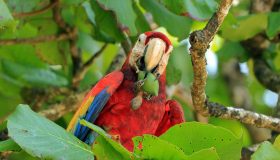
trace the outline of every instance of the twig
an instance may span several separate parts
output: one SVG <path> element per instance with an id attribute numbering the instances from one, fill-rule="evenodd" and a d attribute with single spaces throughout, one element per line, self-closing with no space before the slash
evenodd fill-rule
<path id="1" fill-rule="evenodd" d="M 95 58 L 96 58 L 104 51 L 108 44 L 106 42 L 100 49 L 100 50 L 96 52 L 96 53 L 92 55 L 93 56 L 89 58 L 88 61 L 85 62 L 81 69 L 82 70 L 86 70 L 93 62 Z"/>
<path id="2" fill-rule="evenodd" d="M 69 33 L 65 33 L 57 35 L 51 35 L 38 37 L 30 38 L 13 39 L 0 40 L 0 45 L 6 45 L 23 44 L 33 44 L 45 42 L 52 41 L 60 41 L 72 39 L 74 36 L 75 35 L 71 32 Z"/>
<path id="3" fill-rule="evenodd" d="M 206 98 L 205 89 L 207 76 L 206 65 L 205 53 L 209 46 L 209 44 L 218 30 L 220 26 L 228 12 L 232 3 L 232 0 L 222 0 L 219 7 L 217 12 L 213 15 L 204 29 L 191 33 L 190 38 L 191 47 L 190 49 L 191 57 L 193 65 L 194 77 L 194 81 L 192 87 L 192 97 L 194 108 L 200 113 L 206 116 L 208 115 L 207 107 L 205 109 L 204 105 Z"/>
<path id="4" fill-rule="evenodd" d="M 33 16 L 44 13 L 45 12 L 49 10 L 50 9 L 52 9 L 56 4 L 57 6 L 58 1 L 53 1 L 46 6 L 39 10 L 34 11 L 30 12 L 20 13 L 13 13 L 13 17 L 17 18 L 21 18 L 26 17 Z"/>
<path id="5" fill-rule="evenodd" d="M 40 114 L 45 117 L 53 121 L 58 119 L 67 113 L 74 111 L 78 108 L 82 101 L 82 100 L 87 92 L 88 91 L 83 91 L 85 92 L 77 93 L 71 93 L 73 94 L 64 99 L 61 103 L 52 105 L 51 106 L 50 105 L 48 109 L 40 111 L 39 114 Z"/>
<path id="6" fill-rule="evenodd" d="M 86 73 L 95 59 L 104 51 L 107 46 L 107 43 L 105 44 L 101 47 L 99 51 L 98 51 L 89 58 L 88 61 L 85 62 L 80 69 L 81 70 L 78 70 L 76 74 L 73 78 L 72 82 L 72 86 L 75 88 L 78 87 L 79 83 L 84 77 Z"/>
<path id="7" fill-rule="evenodd" d="M 53 10 L 53 18 L 54 20 L 60 28 L 67 32 L 71 32 L 71 28 L 69 27 L 68 26 L 64 21 L 61 15 L 60 5 L 59 0 L 51 0 L 51 2 L 56 4 L 58 4 L 54 6 L 52 12 Z"/>

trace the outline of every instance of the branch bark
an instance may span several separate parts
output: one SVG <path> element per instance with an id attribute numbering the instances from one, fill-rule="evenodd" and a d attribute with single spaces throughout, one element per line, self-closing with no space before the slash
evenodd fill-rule
<path id="1" fill-rule="evenodd" d="M 192 62 L 193 63 L 194 81 L 192 87 L 192 97 L 193 103 L 195 110 L 196 110 L 203 115 L 207 116 L 208 114 L 207 108 L 204 106 L 206 99 L 205 89 L 207 76 L 206 65 L 205 53 L 208 48 L 210 43 L 217 32 L 228 12 L 232 3 L 232 0 L 222 0 L 219 7 L 217 11 L 212 17 L 209 21 L 206 26 L 203 30 L 194 31 L 190 36 L 190 42 L 191 46 L 190 50 Z"/>

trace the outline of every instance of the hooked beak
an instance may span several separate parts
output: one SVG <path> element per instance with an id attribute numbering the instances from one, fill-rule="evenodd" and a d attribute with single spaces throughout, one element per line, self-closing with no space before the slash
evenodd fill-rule
<path id="1" fill-rule="evenodd" d="M 154 38 L 150 40 L 146 46 L 144 56 L 145 54 L 144 59 L 145 67 L 146 71 L 150 71 L 154 69 L 159 63 L 162 58 L 163 54 L 164 54 L 166 45 L 164 41 L 159 38 Z"/>

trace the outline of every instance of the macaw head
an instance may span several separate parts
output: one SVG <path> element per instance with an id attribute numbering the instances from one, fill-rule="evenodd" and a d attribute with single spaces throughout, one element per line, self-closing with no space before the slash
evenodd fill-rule
<path id="1" fill-rule="evenodd" d="M 173 47 L 170 41 L 163 33 L 150 31 L 151 32 L 146 32 L 140 35 L 135 45 L 132 50 L 132 52 L 130 56 L 129 61 L 130 66 L 135 69 L 138 74 L 139 71 L 143 71 L 147 73 L 151 73 L 157 77 L 159 77 L 165 71 L 168 61 L 171 50 L 172 51 Z"/>

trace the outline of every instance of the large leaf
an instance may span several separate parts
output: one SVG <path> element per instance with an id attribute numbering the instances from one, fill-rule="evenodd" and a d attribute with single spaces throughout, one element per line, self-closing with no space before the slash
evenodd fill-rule
<path id="1" fill-rule="evenodd" d="M 221 31 L 220 32 L 222 37 L 227 39 L 229 40 L 236 41 L 245 40 L 252 37 L 261 32 L 265 30 L 267 26 L 267 15 L 265 14 L 252 14 L 247 16 L 235 18 L 233 15 L 229 14 L 226 18 L 224 22 L 221 27 Z"/>
<path id="2" fill-rule="evenodd" d="M 82 120 L 79 122 L 83 125 L 88 127 L 92 130 L 99 134 L 99 135 L 93 146 L 93 151 L 99 160 L 100 159 L 107 159 L 112 160 L 116 159 L 123 160 L 128 160 L 132 158 L 130 157 L 133 157 L 132 153 L 130 152 L 126 149 L 119 143 L 113 140 L 112 140 L 111 136 L 99 127 L 95 125 L 84 120 Z"/>
<path id="3" fill-rule="evenodd" d="M 50 85 L 55 86 L 64 86 L 68 84 L 68 83 L 67 79 L 53 72 L 49 69 L 45 68 L 35 68 L 26 66 L 6 60 L 2 60 L 2 67 L 6 74 L 16 79 L 21 80 L 34 86 L 36 86 L 45 87 Z"/>
<path id="4" fill-rule="evenodd" d="M 269 13 L 268 16 L 268 23 L 266 33 L 270 39 L 271 38 L 272 38 L 277 35 L 280 31 L 280 23 L 279 19 L 280 15 L 280 12 L 272 12 L 274 13 Z"/>
<path id="5" fill-rule="evenodd" d="M 51 121 L 48 120 L 35 113 L 26 105 L 19 105 L 16 110 L 8 119 L 8 128 L 9 136 L 23 149 L 28 153 L 34 156 L 44 159 L 58 159 L 56 160 L 65 159 L 69 160 L 86 159 L 94 159 L 93 154 L 89 146 L 88 146 L 79 140 L 73 135 L 67 132 L 62 128 Z"/>
<path id="6" fill-rule="evenodd" d="M 192 160 L 205 160 L 207 156 L 207 160 L 220 160 L 220 158 L 216 151 L 217 150 L 213 147 L 210 148 L 206 149 L 203 149 L 199 151 L 195 152 L 189 156 L 189 159 Z"/>
<path id="7" fill-rule="evenodd" d="M 135 24 L 136 19 L 136 15 L 133 9 L 132 3 L 134 3 L 130 0 L 96 0 L 100 3 L 101 3 L 105 10 L 113 10 L 116 15 L 116 17 L 119 23 L 123 25 L 121 25 L 122 30 L 128 30 L 131 36 L 135 36 L 137 34 L 137 30 Z"/>
<path id="8" fill-rule="evenodd" d="M 187 160 L 201 160 L 205 159 L 206 156 L 208 160 L 219 160 L 219 157 L 215 149 L 216 148 L 213 148 L 203 149 L 197 152 L 195 152 L 189 155 L 186 155 L 182 149 L 175 145 L 167 141 L 165 141 L 155 136 L 151 135 L 144 135 L 142 136 L 133 138 L 134 146 L 134 153 L 142 159 L 146 159 L 167 160 L 174 159 Z"/>
<path id="9" fill-rule="evenodd" d="M 146 159 L 150 159 L 165 160 L 174 159 L 187 160 L 188 157 L 185 154 L 180 148 L 166 141 L 162 140 L 155 136 L 149 135 L 145 135 L 141 137 L 137 137 L 133 138 L 134 146 L 134 153 L 140 156 L 141 158 Z"/>
<path id="10" fill-rule="evenodd" d="M 236 137 L 233 133 L 228 130 L 221 127 L 217 127 L 209 124 L 204 124 L 196 122 L 187 122 L 170 128 L 167 132 L 163 134 L 160 138 L 180 147 L 186 154 L 191 154 L 200 150 L 215 147 L 220 158 L 222 159 L 233 160 L 240 159 L 240 156 L 242 144 L 242 136 Z"/>
<path id="11" fill-rule="evenodd" d="M 162 5 L 156 1 L 152 0 L 140 0 L 140 4 L 148 11 L 152 13 L 154 19 L 157 24 L 166 28 L 168 32 L 174 36 L 178 37 L 181 40 L 187 37 L 188 37 L 190 31 L 191 23 L 192 25 L 192 20 L 186 17 L 180 16 L 177 15 L 171 12 Z"/>

